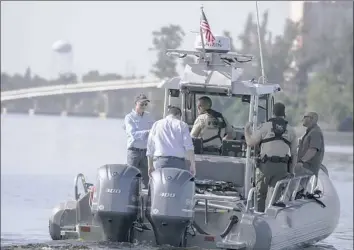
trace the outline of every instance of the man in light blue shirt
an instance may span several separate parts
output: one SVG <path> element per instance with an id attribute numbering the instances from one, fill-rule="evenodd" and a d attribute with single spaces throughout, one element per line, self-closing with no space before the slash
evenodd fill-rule
<path id="1" fill-rule="evenodd" d="M 146 156 L 148 156 L 148 171 L 149 175 L 157 168 L 169 167 L 174 168 L 186 169 L 186 164 L 185 157 L 189 160 L 190 164 L 189 169 L 194 176 L 196 172 L 194 152 L 194 147 L 188 126 L 185 122 L 181 121 L 181 110 L 177 107 L 171 106 L 168 110 L 168 114 L 165 118 L 155 122 L 151 129 L 148 139 Z"/>
<path id="2" fill-rule="evenodd" d="M 150 129 L 155 121 L 148 111 L 146 111 L 149 101 L 145 94 L 139 94 L 135 99 L 135 107 L 130 113 L 125 116 L 125 128 L 127 135 L 127 164 L 136 167 L 141 171 L 143 182 L 146 188 L 149 180 L 148 173 L 148 167 L 146 153 L 147 142 Z"/>

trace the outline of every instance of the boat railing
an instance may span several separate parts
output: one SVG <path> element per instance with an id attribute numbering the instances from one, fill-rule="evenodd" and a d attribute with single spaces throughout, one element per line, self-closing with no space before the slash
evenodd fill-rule
<path id="1" fill-rule="evenodd" d="M 277 182 L 272 195 L 270 199 L 268 205 L 269 203 L 268 207 L 272 206 L 277 200 L 280 195 L 279 194 L 283 191 L 284 191 L 279 200 L 285 204 L 295 199 L 298 192 L 301 191 L 300 186 L 304 189 L 303 192 L 304 192 L 308 189 L 307 187 L 310 180 L 313 176 L 311 175 L 303 175 L 305 176 L 301 176 L 290 178 L 285 179 Z M 310 192 L 312 192 L 314 188 L 312 186 Z"/>
<path id="2" fill-rule="evenodd" d="M 240 197 L 231 196 L 211 195 L 199 194 L 195 194 L 194 197 L 195 201 L 195 205 L 197 205 L 204 206 L 205 216 L 205 221 L 206 225 L 208 222 L 208 218 L 209 208 L 220 209 L 222 210 L 235 211 L 239 212 L 244 211 L 243 200 L 240 199 Z M 146 189 L 142 189 L 141 194 L 142 195 L 148 195 L 148 190 Z M 213 201 L 216 202 L 222 203 L 226 203 L 225 205 L 212 203 Z"/>
<path id="3" fill-rule="evenodd" d="M 194 196 L 195 199 L 200 200 L 216 201 L 225 202 L 235 202 L 240 201 L 240 197 L 230 196 L 214 195 L 196 194 Z"/>
<path id="4" fill-rule="evenodd" d="M 83 186 L 85 193 L 85 195 L 88 191 L 88 186 L 86 184 L 85 176 L 81 173 L 80 173 L 75 177 L 74 182 L 74 196 L 76 201 L 78 201 L 80 197 L 80 195 L 78 191 L 78 185 L 80 179 Z"/>
<path id="5" fill-rule="evenodd" d="M 214 195 L 196 194 L 195 193 L 194 198 L 197 200 L 206 200 L 213 201 L 230 202 L 236 202 L 240 201 L 240 197 L 232 196 L 228 196 Z M 148 194 L 148 190 L 146 189 L 142 189 L 141 193 L 142 195 L 146 195 Z"/>
<path id="6" fill-rule="evenodd" d="M 316 189 L 318 182 L 318 177 L 315 175 L 313 175 L 310 180 L 311 186 L 311 192 L 309 193 L 314 193 L 315 189 Z"/>
<path id="7" fill-rule="evenodd" d="M 93 185 L 91 184 L 86 182 L 85 177 L 82 173 L 80 173 L 75 177 L 74 182 L 75 188 L 75 192 L 76 208 L 76 224 L 78 224 L 82 219 L 81 202 L 81 200 L 80 199 L 85 197 L 86 199 L 85 195 L 89 192 L 89 187 Z M 84 194 L 81 198 L 80 196 L 81 196 L 78 190 L 78 186 L 80 180 L 84 189 Z"/>
<path id="8" fill-rule="evenodd" d="M 255 187 L 251 188 L 248 194 L 246 207 L 245 212 L 249 212 L 251 207 L 251 205 L 254 200 L 253 198 L 255 194 Z"/>

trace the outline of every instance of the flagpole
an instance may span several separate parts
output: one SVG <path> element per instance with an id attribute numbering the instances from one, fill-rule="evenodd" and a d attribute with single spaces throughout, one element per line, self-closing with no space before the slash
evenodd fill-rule
<path id="1" fill-rule="evenodd" d="M 203 6 L 201 6 L 201 12 L 200 23 L 199 27 L 200 25 L 200 32 L 202 47 L 203 52 L 202 53 L 203 60 L 205 60 L 205 46 L 204 42 L 203 31 L 201 25 L 202 20 Z"/>

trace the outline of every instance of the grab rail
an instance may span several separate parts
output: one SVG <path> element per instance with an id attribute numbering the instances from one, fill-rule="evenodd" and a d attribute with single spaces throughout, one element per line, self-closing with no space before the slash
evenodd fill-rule
<path id="1" fill-rule="evenodd" d="M 220 201 L 235 202 L 240 201 L 240 197 L 230 196 L 221 196 L 217 195 L 213 196 L 214 195 L 195 194 L 194 197 L 196 199 L 200 199 L 214 201 Z M 146 189 L 142 189 L 141 192 L 142 195 L 146 195 L 148 194 L 148 190 Z"/>
<path id="2" fill-rule="evenodd" d="M 195 194 L 194 197 L 196 199 L 201 199 L 213 201 L 222 201 L 235 202 L 240 200 L 240 198 L 239 197 L 225 196 L 218 196 L 199 194 Z"/>
<path id="3" fill-rule="evenodd" d="M 238 197 L 222 196 L 218 196 L 199 194 L 195 194 L 194 197 L 197 200 L 196 205 L 200 205 L 205 206 L 205 216 L 204 220 L 205 224 L 208 224 L 209 218 L 208 219 L 209 206 L 211 207 L 225 209 L 231 210 L 235 211 L 235 208 L 228 206 L 224 206 L 216 204 L 212 204 L 208 202 L 211 201 L 216 201 L 225 202 L 223 201 L 231 202 L 235 202 L 240 201 L 240 198 Z M 204 202 L 198 202 L 198 200 L 204 200 Z"/>
<path id="4" fill-rule="evenodd" d="M 85 193 L 89 192 L 88 191 L 88 187 L 87 187 L 84 175 L 81 173 L 80 173 L 75 177 L 74 181 L 74 185 L 75 191 L 74 196 L 75 194 L 75 200 L 78 201 L 80 197 L 80 194 L 78 192 L 78 182 L 80 178 L 82 183 L 82 184 L 84 188 Z"/>
<path id="5" fill-rule="evenodd" d="M 249 211 L 251 207 L 251 205 L 250 205 L 255 192 L 255 187 L 252 187 L 249 192 L 248 194 L 246 207 L 245 212 L 249 212 Z"/>
<path id="6" fill-rule="evenodd" d="M 289 201 L 294 200 L 298 191 L 300 184 L 302 184 L 305 189 L 306 189 L 310 179 L 313 175 L 306 175 L 302 176 L 296 177 L 281 180 L 277 182 L 271 197 L 268 204 L 268 208 L 272 206 L 273 202 L 274 203 L 277 196 L 280 188 L 285 186 L 285 191 L 281 197 L 280 198 L 281 201 L 285 203 Z M 286 196 L 289 191 L 290 186 L 294 187 L 294 189 L 290 197 L 286 201 Z M 291 186 L 291 184 L 295 182 L 295 188 L 292 184 Z M 301 183 L 302 179 L 303 180 L 305 181 Z"/>

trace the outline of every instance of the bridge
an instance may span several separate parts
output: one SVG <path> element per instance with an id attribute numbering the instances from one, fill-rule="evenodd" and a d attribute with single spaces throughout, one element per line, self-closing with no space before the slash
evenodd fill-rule
<path id="1" fill-rule="evenodd" d="M 22 99 L 27 98 L 31 98 L 43 96 L 60 95 L 66 94 L 94 92 L 99 92 L 112 90 L 127 89 L 133 89 L 152 88 L 156 87 L 162 80 L 154 79 L 149 81 L 142 79 L 134 79 L 132 80 L 124 80 L 114 81 L 96 82 L 82 83 L 59 85 L 49 86 L 30 88 L 21 89 L 9 91 L 5 91 L 1 92 L 1 102 L 12 100 Z"/>
<path id="2" fill-rule="evenodd" d="M 132 101 L 138 90 L 145 89 L 144 93 L 153 100 L 152 104 L 152 108 L 161 106 L 162 96 L 156 93 L 162 92 L 157 87 L 163 80 L 156 79 L 142 79 L 122 80 L 95 82 L 77 83 L 21 89 L 1 92 L 2 113 L 13 112 L 45 114 L 61 114 L 70 112 L 76 115 L 91 116 L 106 114 L 112 112 L 112 106 L 115 110 L 114 118 L 121 115 L 131 109 Z M 86 106 L 84 113 L 80 107 L 78 112 L 75 106 L 82 106 L 82 102 L 85 102 L 84 106 Z M 99 108 L 92 107 L 92 103 L 96 103 Z"/>

